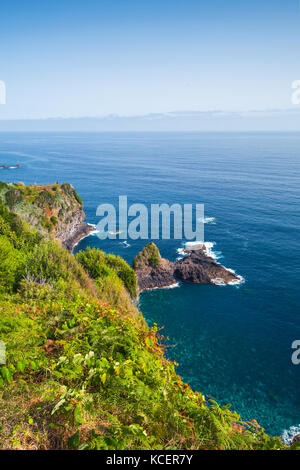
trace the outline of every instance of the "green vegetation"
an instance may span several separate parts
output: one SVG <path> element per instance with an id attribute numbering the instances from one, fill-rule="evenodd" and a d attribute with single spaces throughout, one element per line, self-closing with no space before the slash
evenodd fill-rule
<path id="1" fill-rule="evenodd" d="M 27 224 L 0 204 L 0 339 L 5 342 L 7 353 L 6 365 L 0 366 L 0 447 L 4 449 L 274 449 L 285 448 L 279 438 L 267 436 L 255 421 L 243 422 L 238 414 L 192 390 L 175 372 L 175 365 L 164 357 L 163 339 L 157 326 L 148 327 L 133 301 L 137 291 L 135 273 L 122 259 L 91 248 L 74 256 L 52 241 L 48 241 L 37 231 L 30 230 Z M 150 259 L 155 254 L 148 244 Z"/>
<path id="2" fill-rule="evenodd" d="M 76 256 L 77 259 L 87 272 L 92 278 L 100 280 L 106 277 L 117 275 L 122 281 L 132 298 L 136 298 L 138 291 L 138 287 L 135 273 L 121 257 L 108 254 L 96 249 L 87 248 L 85 251 L 80 251 Z"/>
<path id="3" fill-rule="evenodd" d="M 5 195 L 5 201 L 9 208 L 13 208 L 12 207 L 22 201 L 22 194 L 20 190 L 13 188 L 7 191 Z"/>
<path id="4" fill-rule="evenodd" d="M 81 198 L 77 193 L 75 189 L 68 183 L 63 183 L 65 184 L 62 184 L 61 188 L 65 193 L 67 195 L 75 198 L 82 208 L 83 206 L 83 202 Z"/>
<path id="5" fill-rule="evenodd" d="M 36 227 L 47 239 L 56 239 L 56 232 L 62 232 L 65 227 L 83 208 L 82 200 L 78 195 L 73 187 L 68 183 L 62 184 L 61 186 L 57 183 L 53 185 L 32 185 L 26 186 L 21 182 L 16 183 L 0 183 L 0 200 L 8 207 L 10 211 L 17 214 L 32 227 Z"/>
<path id="6" fill-rule="evenodd" d="M 134 269 L 138 269 L 148 265 L 155 267 L 159 266 L 161 258 L 160 255 L 159 251 L 155 244 L 153 242 L 149 242 L 143 249 L 134 259 L 133 261 L 133 265 Z"/>
<path id="7" fill-rule="evenodd" d="M 51 223 L 55 226 L 57 225 L 58 221 L 57 217 L 53 215 L 53 216 L 50 217 L 50 219 Z"/>

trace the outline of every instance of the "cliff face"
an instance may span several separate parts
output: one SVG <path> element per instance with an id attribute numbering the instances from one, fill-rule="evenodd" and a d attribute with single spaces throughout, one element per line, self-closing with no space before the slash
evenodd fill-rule
<path id="1" fill-rule="evenodd" d="M 0 197 L 4 203 L 8 206 L 9 210 L 17 214 L 30 225 L 31 228 L 36 228 L 43 234 L 46 239 L 54 239 L 60 241 L 63 247 L 71 251 L 73 247 L 77 242 L 91 231 L 92 227 L 84 223 L 85 216 L 81 199 L 77 194 L 75 190 L 69 183 L 48 185 L 34 185 L 26 186 L 22 183 L 0 183 Z"/>
<path id="2" fill-rule="evenodd" d="M 186 250 L 186 257 L 176 262 L 171 262 L 162 258 L 158 249 L 152 241 L 134 258 L 133 266 L 136 272 L 140 291 L 149 289 L 167 287 L 175 284 L 178 279 L 186 282 L 208 284 L 216 284 L 221 285 L 231 283 L 237 283 L 242 279 L 232 271 L 227 269 L 206 254 L 204 245 L 196 250 Z"/>

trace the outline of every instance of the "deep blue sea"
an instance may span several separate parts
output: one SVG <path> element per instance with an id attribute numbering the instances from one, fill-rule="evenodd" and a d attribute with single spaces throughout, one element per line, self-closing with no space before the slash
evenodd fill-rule
<path id="1" fill-rule="evenodd" d="M 40 133 L 1 133 L 0 138 L 0 164 L 20 164 L 21 168 L 13 170 L 0 170 L 0 180 L 33 183 L 71 182 L 84 201 L 87 222 L 96 224 L 99 220 L 96 214 L 97 205 L 106 202 L 117 204 L 119 195 L 128 195 L 128 203 L 205 203 L 205 217 L 215 218 L 205 225 L 205 241 L 215 243 L 213 249 L 221 264 L 234 270 L 245 278 L 245 283 L 239 286 L 213 286 L 181 284 L 178 288 L 149 291 L 140 296 L 140 307 L 149 324 L 155 322 L 164 327 L 164 333 L 168 338 L 168 356 L 179 363 L 178 372 L 192 387 L 215 399 L 221 404 L 231 403 L 244 419 L 255 418 L 271 434 L 281 434 L 286 429 L 300 424 L 300 367 L 291 363 L 291 343 L 300 336 L 300 134 L 250 133 Z M 76 250 L 90 245 L 120 255 L 130 262 L 146 241 L 128 241 L 129 246 L 118 240 L 101 241 L 93 234 L 80 242 Z M 162 240 L 157 243 L 164 257 L 175 260 L 182 245 L 178 240 Z"/>

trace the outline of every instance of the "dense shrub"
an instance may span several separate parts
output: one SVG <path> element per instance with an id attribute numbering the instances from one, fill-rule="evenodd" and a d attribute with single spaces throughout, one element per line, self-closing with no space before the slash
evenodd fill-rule
<path id="1" fill-rule="evenodd" d="M 153 254 L 153 255 L 150 256 L 149 260 L 150 264 L 154 267 L 158 266 L 160 262 L 159 258 Z"/>
<path id="2" fill-rule="evenodd" d="M 73 194 L 75 198 L 80 205 L 82 207 L 83 207 L 83 203 L 82 198 L 78 195 L 76 191 L 74 190 Z"/>
<path id="3" fill-rule="evenodd" d="M 17 284 L 21 277 L 24 260 L 21 253 L 16 249 L 14 248 L 13 244 L 9 241 L 7 237 L 0 235 L 0 289 L 5 289 L 11 291 Z"/>
<path id="4" fill-rule="evenodd" d="M 158 249 L 154 243 L 150 241 L 142 250 L 142 251 L 137 254 L 133 261 L 133 268 L 135 269 L 139 269 L 144 267 L 145 266 L 149 265 L 155 267 L 159 266 L 160 262 L 160 255 Z"/>
<path id="5" fill-rule="evenodd" d="M 126 287 L 133 298 L 137 296 L 138 289 L 136 275 L 133 269 L 126 263 L 124 259 L 119 256 L 115 256 L 110 254 L 105 254 L 105 261 L 109 267 L 110 267 L 115 271 Z"/>
<path id="6" fill-rule="evenodd" d="M 25 273 L 26 275 L 38 279 L 42 279 L 48 282 L 55 282 L 59 280 L 67 281 L 72 285 L 85 289 L 92 295 L 96 295 L 96 290 L 92 282 L 80 264 L 76 260 L 73 255 L 69 253 L 57 244 L 54 242 L 42 242 L 33 249 L 26 258 Z"/>
<path id="7" fill-rule="evenodd" d="M 5 205 L 0 201 L 0 234 L 5 235 L 13 244 L 15 248 L 22 249 L 28 249 L 32 248 L 41 241 L 43 237 L 42 237 L 41 233 L 36 230 L 30 230 L 29 226 L 24 222 L 15 214 L 8 211 Z"/>
<path id="8" fill-rule="evenodd" d="M 133 298 L 135 298 L 137 294 L 137 282 L 134 270 L 120 257 L 109 254 L 106 254 L 97 249 L 88 248 L 84 251 L 77 252 L 76 258 L 82 265 L 92 278 L 97 279 L 107 276 L 109 272 L 106 268 L 111 268 L 123 282 L 128 291 Z"/>
<path id="9" fill-rule="evenodd" d="M 54 196 L 48 191 L 44 190 L 40 192 L 36 200 L 37 204 L 41 207 L 44 207 L 45 205 L 49 205 L 50 208 L 53 204 L 55 199 L 54 200 Z"/>
<path id="10" fill-rule="evenodd" d="M 62 297 L 55 301 L 37 298 L 31 303 L 15 305 L 13 299 L 2 302 L 2 313 L 0 317 L 0 334 L 7 346 L 7 364 L 0 368 L 0 389 L 2 393 L 0 400 L 1 435 L 0 448 L 29 449 L 99 449 L 103 450 L 144 449 L 278 449 L 284 447 L 278 438 L 269 438 L 256 423 L 244 423 L 238 414 L 212 401 L 207 402 L 201 393 L 195 392 L 176 375 L 173 364 L 165 359 L 157 337 L 157 327 L 149 328 L 138 317 L 134 318 L 124 309 L 114 309 L 111 305 L 91 299 L 87 300 L 79 296 L 76 300 L 70 301 Z"/>
<path id="11" fill-rule="evenodd" d="M 61 185 L 61 189 L 66 193 L 64 194 L 70 195 L 72 193 L 73 189 L 72 185 L 69 183 L 64 183 Z"/>
<path id="12" fill-rule="evenodd" d="M 21 202 L 22 200 L 22 192 L 19 190 L 15 188 L 13 188 L 6 192 L 5 197 L 5 201 L 9 208 L 13 208 L 13 206 Z"/>
<path id="13" fill-rule="evenodd" d="M 56 226 L 58 222 L 58 221 L 57 217 L 53 215 L 54 216 L 51 216 L 50 220 L 53 225 Z"/>

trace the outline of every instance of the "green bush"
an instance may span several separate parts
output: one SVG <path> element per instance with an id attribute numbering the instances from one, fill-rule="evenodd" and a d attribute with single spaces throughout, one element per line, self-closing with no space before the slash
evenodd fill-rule
<path id="1" fill-rule="evenodd" d="M 24 259 L 22 255 L 4 235 L 0 235 L 0 288 L 10 291 L 15 288 L 22 275 L 22 268 L 24 261 Z"/>
<path id="2" fill-rule="evenodd" d="M 54 216 L 51 216 L 50 220 L 54 226 L 56 226 L 58 222 L 58 221 L 57 217 L 53 215 Z"/>
<path id="3" fill-rule="evenodd" d="M 165 359 L 157 337 L 157 327 L 148 328 L 138 316 L 134 318 L 125 310 L 114 309 L 109 305 L 94 299 L 87 300 L 79 296 L 73 301 L 62 298 L 54 301 L 40 295 L 31 303 L 16 305 L 13 299 L 2 302 L 2 314 L 0 318 L 0 334 L 7 346 L 7 364 L 0 368 L 0 387 L 4 403 L 0 406 L 1 432 L 0 448 L 25 449 L 92 449 L 107 450 L 150 449 L 155 450 L 196 449 L 276 449 L 285 448 L 279 438 L 269 437 L 254 423 L 244 423 L 237 413 L 230 411 L 229 406 L 221 407 L 214 401 L 206 401 L 204 397 L 187 386 L 175 372 L 173 364 Z"/>
<path id="4" fill-rule="evenodd" d="M 49 191 L 44 190 L 39 193 L 37 198 L 36 200 L 37 204 L 41 207 L 45 207 L 43 206 L 48 205 L 50 208 L 53 205 L 55 196 L 50 193 Z"/>
<path id="5" fill-rule="evenodd" d="M 64 194 L 70 195 L 72 193 L 73 189 L 70 183 L 64 183 L 61 185 L 61 189 L 66 193 Z"/>
<path id="6" fill-rule="evenodd" d="M 42 237 L 41 233 L 36 230 L 30 230 L 29 226 L 24 222 L 15 214 L 8 211 L 4 204 L 0 202 L 0 234 L 6 236 L 8 240 L 12 242 L 15 248 L 22 249 L 28 249 L 32 248 L 41 241 L 43 237 Z"/>
<path id="7" fill-rule="evenodd" d="M 150 256 L 149 260 L 150 264 L 154 267 L 158 266 L 160 262 L 159 258 L 153 254 L 153 255 Z"/>
<path id="8" fill-rule="evenodd" d="M 15 188 L 13 188 L 6 192 L 5 197 L 5 201 L 9 208 L 13 208 L 13 206 L 21 202 L 22 200 L 22 192 L 19 190 Z"/>
<path id="9" fill-rule="evenodd" d="M 82 207 L 83 207 L 83 203 L 82 198 L 78 195 L 76 191 L 74 190 L 73 194 L 75 198 L 80 205 Z"/>
<path id="10" fill-rule="evenodd" d="M 84 251 L 77 252 L 76 258 L 82 265 L 92 278 L 96 279 L 105 277 L 105 273 L 108 273 L 107 268 L 111 268 L 123 282 L 128 291 L 133 298 L 135 298 L 137 294 L 137 282 L 134 270 L 120 257 L 109 254 L 106 254 L 97 249 L 88 248 Z"/>
<path id="11" fill-rule="evenodd" d="M 137 296 L 138 288 L 137 282 L 136 275 L 133 269 L 128 265 L 124 259 L 119 256 L 109 254 L 105 254 L 105 261 L 109 267 L 111 267 L 122 281 L 132 297 L 134 298 Z"/>
<path id="12" fill-rule="evenodd" d="M 74 256 L 54 242 L 43 242 L 34 247 L 27 257 L 25 267 L 25 273 L 26 275 L 36 279 L 41 279 L 47 282 L 55 282 L 61 280 L 67 281 L 70 286 L 86 289 L 89 293 L 89 294 L 96 295 L 96 291 L 92 282 L 80 264 L 76 260 Z"/>
<path id="13" fill-rule="evenodd" d="M 153 267 L 155 267 L 159 266 L 160 262 L 160 256 L 159 251 L 155 244 L 152 242 L 150 242 L 143 248 L 141 252 L 139 252 L 133 261 L 133 268 L 135 269 L 139 269 L 144 267 L 145 266 L 149 265 Z"/>
<path id="14" fill-rule="evenodd" d="M 102 270 L 105 265 L 105 254 L 102 252 L 100 250 L 88 247 L 85 251 L 80 251 L 76 254 L 76 258 L 84 268 L 88 272 L 91 277 L 95 279 L 102 276 Z"/>

